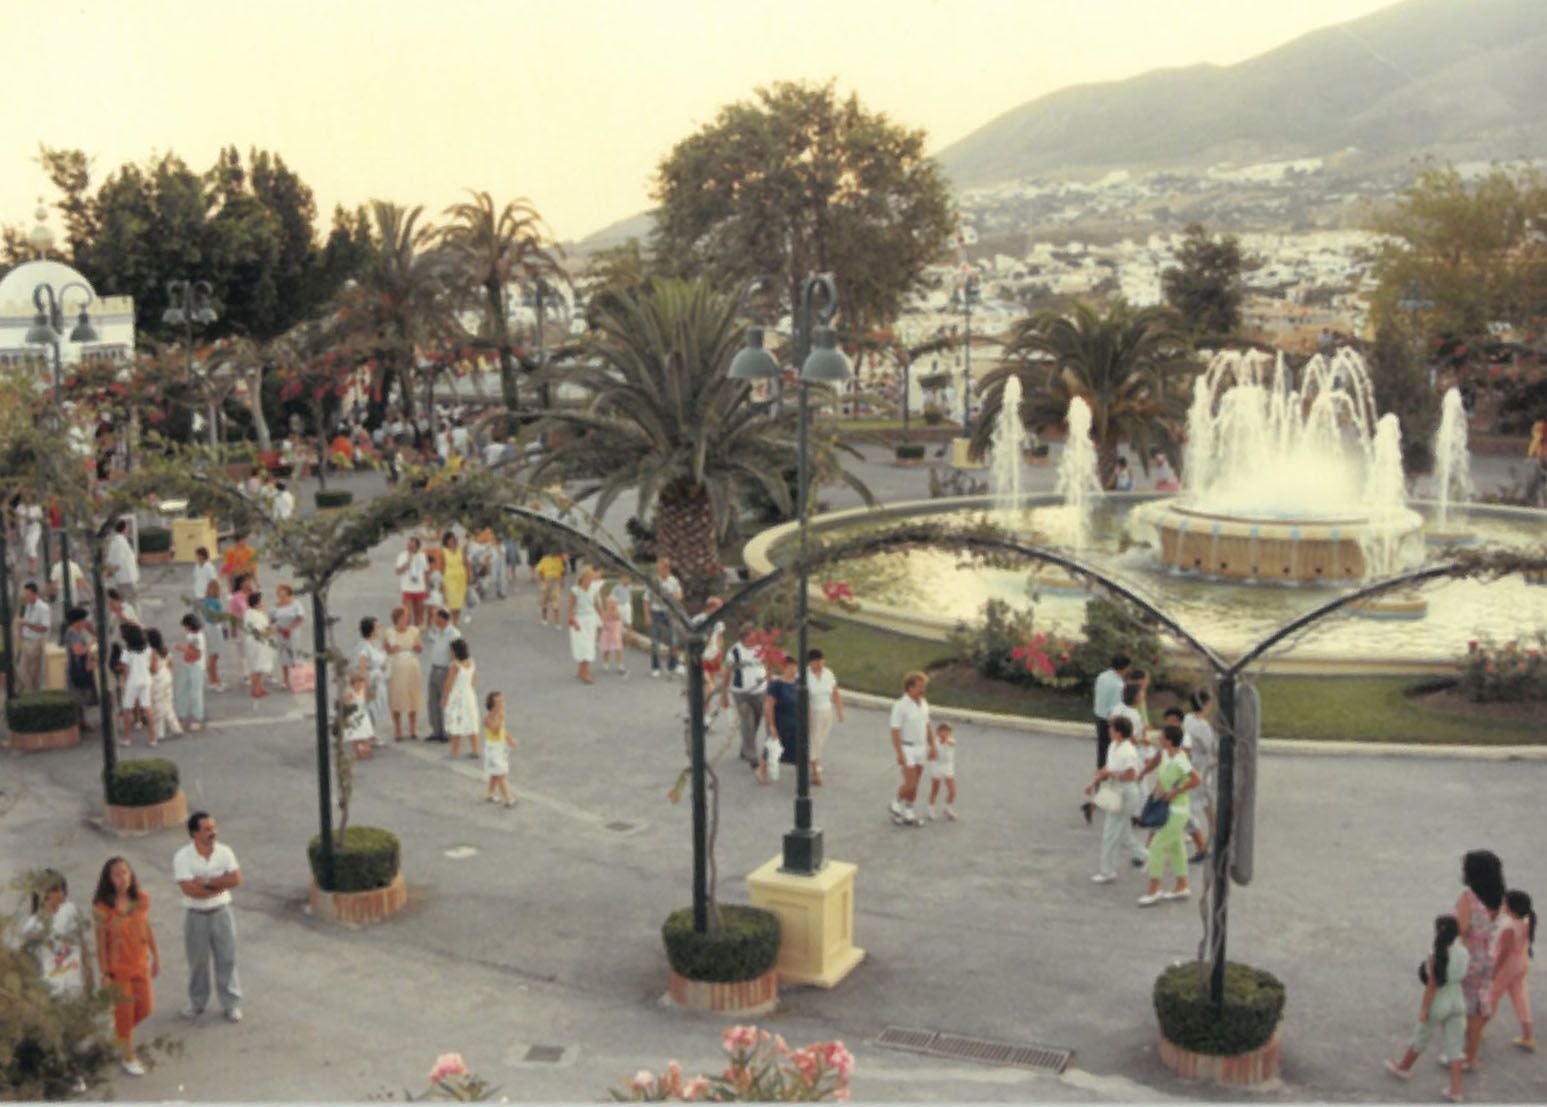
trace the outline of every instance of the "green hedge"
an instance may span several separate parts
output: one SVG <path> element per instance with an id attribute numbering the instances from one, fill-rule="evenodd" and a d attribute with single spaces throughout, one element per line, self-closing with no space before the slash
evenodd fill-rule
<path id="1" fill-rule="evenodd" d="M 1286 998 L 1284 984 L 1270 973 L 1238 962 L 1227 962 L 1225 977 L 1225 999 L 1223 1011 L 1216 1011 L 1209 994 L 1210 970 L 1193 961 L 1171 966 L 1157 978 L 1153 992 L 1153 1002 L 1162 1034 L 1173 1044 L 1196 1053 L 1214 1055 L 1239 1055 L 1266 1045 L 1281 1020 Z"/>
<path id="2" fill-rule="evenodd" d="M 894 451 L 897 460 L 922 460 L 926 453 L 926 446 L 922 443 L 903 443 L 895 446 Z"/>
<path id="3" fill-rule="evenodd" d="M 165 802 L 173 798 L 179 790 L 179 772 L 176 764 L 169 760 L 154 758 L 141 758 L 117 762 L 108 784 L 107 799 L 111 805 L 130 807 L 145 807 Z"/>
<path id="4" fill-rule="evenodd" d="M 314 493 L 314 502 L 319 509 L 323 509 L 343 507 L 350 505 L 353 500 L 353 494 L 350 490 L 338 489 L 320 489 Z"/>
<path id="5" fill-rule="evenodd" d="M 79 721 L 76 703 L 66 691 L 40 691 L 16 695 L 6 701 L 6 721 L 11 732 L 35 734 L 66 729 Z"/>
<path id="6" fill-rule="evenodd" d="M 686 908 L 673 912 L 661 929 L 670 967 L 681 976 L 703 982 L 736 982 L 754 979 L 769 971 L 777 961 L 781 939 L 779 918 L 768 910 L 744 905 L 732 905 L 719 908 L 723 926 L 700 936 L 693 929 L 692 908 Z"/>
<path id="7" fill-rule="evenodd" d="M 356 892 L 372 890 L 388 886 L 400 871 L 400 845 L 398 837 L 385 829 L 352 825 L 346 829 L 340 842 L 335 837 L 334 850 L 334 881 L 330 887 L 323 879 L 321 841 L 320 836 L 313 836 L 308 843 L 308 857 L 313 877 L 320 889 L 331 892 Z"/>
<path id="8" fill-rule="evenodd" d="M 172 533 L 170 529 L 163 527 L 147 527 L 139 528 L 139 553 L 160 553 L 170 551 L 172 547 Z"/>

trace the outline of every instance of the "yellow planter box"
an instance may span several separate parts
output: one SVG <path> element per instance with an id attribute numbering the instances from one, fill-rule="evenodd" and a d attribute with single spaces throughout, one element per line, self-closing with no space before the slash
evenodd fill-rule
<path id="1" fill-rule="evenodd" d="M 829 860 L 815 876 L 800 876 L 781 872 L 782 857 L 776 856 L 747 877 L 752 905 L 774 912 L 781 921 L 782 937 L 777 968 L 781 982 L 832 987 L 841 982 L 864 959 L 864 950 L 853 946 L 854 879 L 857 872 L 856 864 Z"/>

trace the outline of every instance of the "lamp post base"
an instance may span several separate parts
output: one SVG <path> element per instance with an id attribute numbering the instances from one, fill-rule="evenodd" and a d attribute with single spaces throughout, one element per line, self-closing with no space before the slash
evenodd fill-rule
<path id="1" fill-rule="evenodd" d="M 816 876 L 794 875 L 784 869 L 781 857 L 774 857 L 746 877 L 752 904 L 773 912 L 781 921 L 781 945 L 777 966 L 781 985 L 811 985 L 832 988 L 845 979 L 865 956 L 865 951 L 853 945 L 854 887 L 857 865 L 837 860 L 827 862 Z"/>
<path id="2" fill-rule="evenodd" d="M 814 877 L 822 869 L 824 862 L 824 847 L 822 830 L 814 828 L 806 829 L 796 828 L 786 832 L 783 841 L 783 860 L 780 871 L 788 875 Z"/>

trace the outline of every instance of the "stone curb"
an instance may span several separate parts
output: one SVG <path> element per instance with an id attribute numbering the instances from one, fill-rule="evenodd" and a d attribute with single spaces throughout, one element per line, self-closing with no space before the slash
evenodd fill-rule
<path id="1" fill-rule="evenodd" d="M 1284 755 L 1316 755 L 1370 757 L 1393 757 L 1493 761 L 1547 761 L 1547 745 L 1499 746 L 1319 741 L 1264 738 L 1261 742 L 1263 752 Z M 1064 720 L 1008 715 L 968 709 L 931 706 L 931 714 L 935 717 L 1045 735 L 1086 738 L 1093 735 L 1091 724 Z M 886 697 L 844 689 L 844 701 L 859 706 L 885 709 L 894 701 Z"/>

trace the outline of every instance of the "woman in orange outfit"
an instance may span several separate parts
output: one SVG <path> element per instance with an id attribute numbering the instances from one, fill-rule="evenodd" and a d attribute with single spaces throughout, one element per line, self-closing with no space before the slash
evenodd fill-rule
<path id="1" fill-rule="evenodd" d="M 122 1069 L 131 1076 L 142 1076 L 146 1071 L 136 1054 L 133 1039 L 134 1028 L 153 1012 L 152 978 L 159 974 L 159 953 L 149 918 L 149 895 L 141 891 L 131 865 L 122 857 L 113 857 L 103 867 L 93 901 L 98 960 L 103 979 L 115 987 L 117 995 L 113 1012 L 115 1035 L 122 1051 Z"/>

